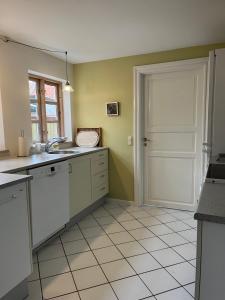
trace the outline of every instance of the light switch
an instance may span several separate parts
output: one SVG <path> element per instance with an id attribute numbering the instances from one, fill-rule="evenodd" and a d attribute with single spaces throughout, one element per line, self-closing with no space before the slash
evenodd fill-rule
<path id="1" fill-rule="evenodd" d="M 128 136 L 128 145 L 131 146 L 132 146 L 132 136 Z"/>

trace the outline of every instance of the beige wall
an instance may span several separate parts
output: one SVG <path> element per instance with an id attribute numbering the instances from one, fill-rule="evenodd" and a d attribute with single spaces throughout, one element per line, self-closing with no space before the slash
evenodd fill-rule
<path id="1" fill-rule="evenodd" d="M 29 144 L 31 144 L 31 127 L 30 112 L 28 92 L 28 70 L 35 71 L 44 74 L 56 77 L 56 78 L 65 79 L 65 62 L 43 52 L 22 46 L 9 43 L 4 43 L 0 41 L 0 87 L 3 115 L 3 122 L 6 146 L 12 154 L 17 155 L 17 138 L 20 132 L 20 129 L 24 129 Z M 73 80 L 72 65 L 69 65 L 69 76 L 72 82 Z"/>
<path id="2" fill-rule="evenodd" d="M 78 64 L 74 66 L 74 85 L 75 91 L 74 95 L 75 99 L 74 110 L 75 121 L 77 127 L 103 127 L 103 138 L 104 144 L 110 148 L 110 157 L 109 161 L 110 177 L 110 197 L 128 200 L 133 200 L 133 148 L 127 145 L 127 137 L 133 134 L 133 67 L 137 65 L 141 65 L 158 63 L 188 59 L 203 57 L 207 57 L 210 50 L 217 48 L 225 47 L 225 44 L 220 44 L 180 49 L 156 53 L 126 57 L 89 63 Z M 113 100 L 119 101 L 121 105 L 121 115 L 118 117 L 107 117 L 105 113 L 105 103 Z"/>

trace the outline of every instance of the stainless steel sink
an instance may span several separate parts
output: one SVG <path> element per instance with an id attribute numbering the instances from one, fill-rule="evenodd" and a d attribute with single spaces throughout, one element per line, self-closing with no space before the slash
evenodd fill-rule
<path id="1" fill-rule="evenodd" d="M 56 151 L 52 151 L 46 152 L 49 154 L 79 154 L 80 152 L 79 151 L 71 150 L 54 150 Z"/>

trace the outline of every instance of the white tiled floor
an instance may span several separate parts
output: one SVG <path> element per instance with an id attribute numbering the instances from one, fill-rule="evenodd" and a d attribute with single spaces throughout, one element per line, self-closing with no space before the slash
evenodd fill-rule
<path id="1" fill-rule="evenodd" d="M 34 271 L 29 280 L 29 289 L 30 293 L 29 300 L 44 300 L 48 299 L 61 300 L 138 300 L 142 299 L 161 300 L 189 300 L 194 299 L 194 289 L 196 257 L 196 223 L 193 218 L 193 213 L 169 209 L 149 207 L 140 208 L 126 205 L 126 202 L 122 205 L 108 202 L 71 228 L 60 237 L 34 255 Z"/>

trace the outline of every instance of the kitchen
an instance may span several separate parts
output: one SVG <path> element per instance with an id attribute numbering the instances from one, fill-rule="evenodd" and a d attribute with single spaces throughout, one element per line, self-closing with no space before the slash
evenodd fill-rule
<path id="1" fill-rule="evenodd" d="M 43 300 L 48 299 L 65 300 L 116 299 L 122 300 L 155 299 L 160 300 L 223 299 L 224 258 L 224 219 L 223 188 L 224 172 L 223 155 L 225 148 L 223 137 L 224 127 L 224 102 L 225 38 L 223 34 L 224 6 L 223 1 L 217 0 L 218 7 L 205 0 L 203 19 L 198 19 L 194 12 L 202 9 L 201 5 L 193 1 L 180 4 L 173 0 L 174 11 L 164 15 L 166 27 L 151 38 L 143 37 L 142 43 L 138 44 L 137 24 L 130 21 L 136 10 L 139 22 L 144 18 L 147 26 L 140 29 L 146 33 L 152 24 L 162 26 L 149 16 L 150 11 L 158 16 L 165 14 L 161 1 L 156 6 L 153 2 L 138 4 L 132 1 L 130 13 L 123 6 L 127 1 L 111 4 L 98 0 L 91 6 L 94 27 L 90 27 L 91 19 L 83 28 L 87 34 L 90 29 L 100 43 L 88 41 L 83 44 L 82 19 L 90 14 L 90 3 L 67 3 L 71 10 L 57 2 L 55 11 L 50 10 L 51 3 L 46 3 L 47 10 L 41 13 L 37 3 L 9 1 L 0 5 L 0 226 L 1 245 L 0 250 L 0 300 Z M 108 28 L 127 28 L 127 42 L 136 37 L 136 46 L 124 46 L 123 37 Z M 222 29 L 202 39 L 203 33 L 198 26 L 199 22 L 210 30 L 216 25 Z M 110 21 L 104 31 L 105 18 L 99 18 L 100 7 L 113 9 L 107 16 Z M 73 27 L 78 39 L 63 40 L 73 19 Z M 165 42 L 170 28 L 171 42 L 159 47 L 158 37 Z M 182 34 L 175 35 L 176 21 L 180 23 Z M 183 20 L 178 20 L 175 8 L 179 5 Z M 185 18 L 187 9 L 191 10 L 192 24 Z M 191 33 L 186 42 L 184 32 Z M 55 18 L 52 25 L 48 14 Z M 43 25 L 38 21 L 42 13 Z M 125 16 L 125 25 L 119 16 Z M 209 10 L 214 18 L 208 19 Z M 60 17 L 60 27 L 56 16 Z M 113 41 L 118 38 L 117 46 Z"/>

